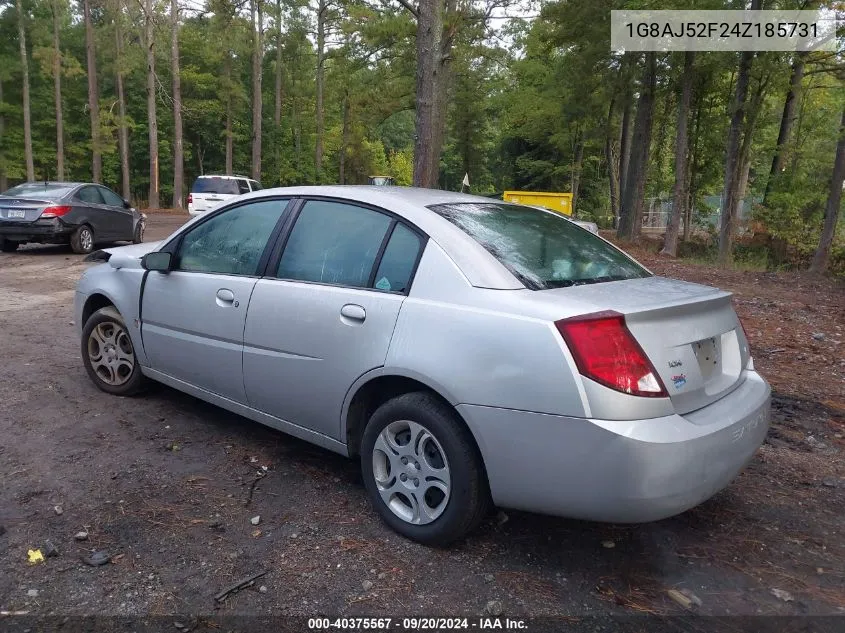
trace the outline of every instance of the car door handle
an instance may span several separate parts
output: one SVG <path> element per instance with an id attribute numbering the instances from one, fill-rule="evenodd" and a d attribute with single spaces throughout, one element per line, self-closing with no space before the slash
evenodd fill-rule
<path id="1" fill-rule="evenodd" d="M 357 321 L 364 321 L 366 317 L 366 311 L 362 306 L 354 304 L 347 304 L 342 307 L 340 312 L 343 317 Z"/>
<path id="2" fill-rule="evenodd" d="M 235 295 L 232 291 L 228 289 L 223 288 L 218 290 L 216 294 L 217 300 L 218 305 L 225 306 L 231 306 L 238 307 L 238 303 L 235 299 Z"/>

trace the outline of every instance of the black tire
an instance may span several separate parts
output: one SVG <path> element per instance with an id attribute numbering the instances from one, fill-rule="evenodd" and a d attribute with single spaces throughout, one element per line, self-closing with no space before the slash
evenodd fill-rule
<path id="1" fill-rule="evenodd" d="M 105 307 L 93 313 L 85 323 L 83 329 L 81 343 L 81 351 L 83 363 L 90 378 L 98 388 L 105 392 L 113 395 L 128 396 L 134 395 L 142 391 L 145 381 L 138 362 L 128 333 L 128 329 L 122 317 L 114 307 Z M 107 368 L 94 366 L 92 346 L 100 347 L 96 337 L 92 339 L 92 335 L 101 324 L 107 332 L 109 327 L 122 329 L 124 334 L 115 336 L 115 342 L 119 345 L 122 352 L 130 352 L 133 362 L 131 372 L 125 370 L 126 364 L 122 365 L 122 370 L 114 369 L 113 376 L 120 380 L 120 384 L 110 384 L 100 372 L 108 372 Z M 104 349 L 100 350 L 101 354 L 105 353 Z"/>
<path id="2" fill-rule="evenodd" d="M 82 225 L 73 232 L 70 239 L 70 244 L 74 253 L 81 254 L 90 254 L 94 249 L 94 233 L 90 226 L 86 225 Z"/>
<path id="3" fill-rule="evenodd" d="M 376 510 L 387 525 L 407 538 L 426 545 L 445 546 L 465 536 L 479 525 L 491 508 L 490 493 L 482 460 L 472 435 L 454 410 L 433 394 L 425 392 L 413 392 L 396 397 L 379 407 L 371 417 L 363 433 L 361 445 L 361 463 L 365 487 Z M 414 422 L 424 427 L 435 439 L 445 454 L 445 462 L 450 472 L 449 495 L 442 513 L 427 524 L 414 524 L 398 516 L 381 497 L 375 475 L 374 454 L 376 443 L 382 431 L 391 424 L 400 421 Z"/>
<path id="4" fill-rule="evenodd" d="M 20 243 L 16 241 L 11 241 L 4 238 L 0 237 L 0 252 L 9 253 L 14 252 L 19 248 Z"/>
<path id="5" fill-rule="evenodd" d="M 142 220 L 138 220 L 140 221 L 136 224 L 132 239 L 132 243 L 139 244 L 143 242 L 143 236 L 145 228 L 145 224 Z"/>

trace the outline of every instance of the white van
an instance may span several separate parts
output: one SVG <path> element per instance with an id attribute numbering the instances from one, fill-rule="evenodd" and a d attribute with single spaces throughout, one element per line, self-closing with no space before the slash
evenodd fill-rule
<path id="1" fill-rule="evenodd" d="M 197 178 L 187 199 L 189 215 L 195 216 L 207 212 L 224 202 L 239 195 L 262 189 L 261 183 L 247 177 L 238 175 L 204 175 Z"/>

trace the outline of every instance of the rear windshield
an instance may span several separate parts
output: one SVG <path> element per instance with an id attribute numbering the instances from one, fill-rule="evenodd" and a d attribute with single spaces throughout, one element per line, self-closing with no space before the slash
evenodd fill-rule
<path id="1" fill-rule="evenodd" d="M 529 288 L 537 290 L 647 277 L 651 274 L 617 249 L 589 231 L 578 226 L 555 212 L 519 205 L 492 202 L 437 205 L 429 208 L 454 224 L 479 243 Z"/>
<path id="2" fill-rule="evenodd" d="M 55 199 L 62 198 L 70 192 L 73 188 L 63 184 L 25 183 L 11 188 L 1 194 L 7 196 L 31 198 L 49 197 Z"/>
<path id="3" fill-rule="evenodd" d="M 236 179 L 213 177 L 199 178 L 195 181 L 192 189 L 192 193 L 202 193 L 225 194 L 239 195 L 240 193 Z"/>

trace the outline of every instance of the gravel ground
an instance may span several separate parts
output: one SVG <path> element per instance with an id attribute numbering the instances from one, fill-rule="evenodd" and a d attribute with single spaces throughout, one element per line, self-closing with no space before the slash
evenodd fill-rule
<path id="1" fill-rule="evenodd" d="M 87 264 L 64 247 L 33 246 L 0 256 L 0 603 L 0 611 L 71 615 L 201 614 L 314 615 L 479 615 L 501 609 L 505 615 L 581 616 L 614 613 L 684 613 L 676 592 L 694 596 L 690 610 L 706 614 L 835 614 L 845 612 L 845 540 L 841 534 L 845 502 L 845 471 L 841 457 L 845 442 L 845 363 L 843 356 L 845 293 L 842 283 L 787 274 L 741 273 L 660 260 L 647 250 L 636 252 L 657 272 L 735 290 L 736 306 L 750 333 L 756 365 L 775 387 L 772 433 L 754 460 L 734 484 L 706 504 L 675 518 L 641 526 L 603 525 L 511 512 L 495 515 L 471 538 L 448 550 L 429 549 L 403 540 L 383 526 L 367 503 L 357 464 L 161 386 L 134 400 L 111 397 L 97 390 L 86 377 L 72 320 L 72 288 Z M 181 224 L 187 216 L 153 214 L 146 239 L 161 239 Z M 217 605 L 212 596 L 235 581 L 258 571 L 268 572 L 252 586 Z M 60 553 L 39 564 L 27 563 L 27 550 L 46 547 L 48 539 Z M 94 568 L 81 561 L 97 549 L 109 552 L 112 563 Z"/>

